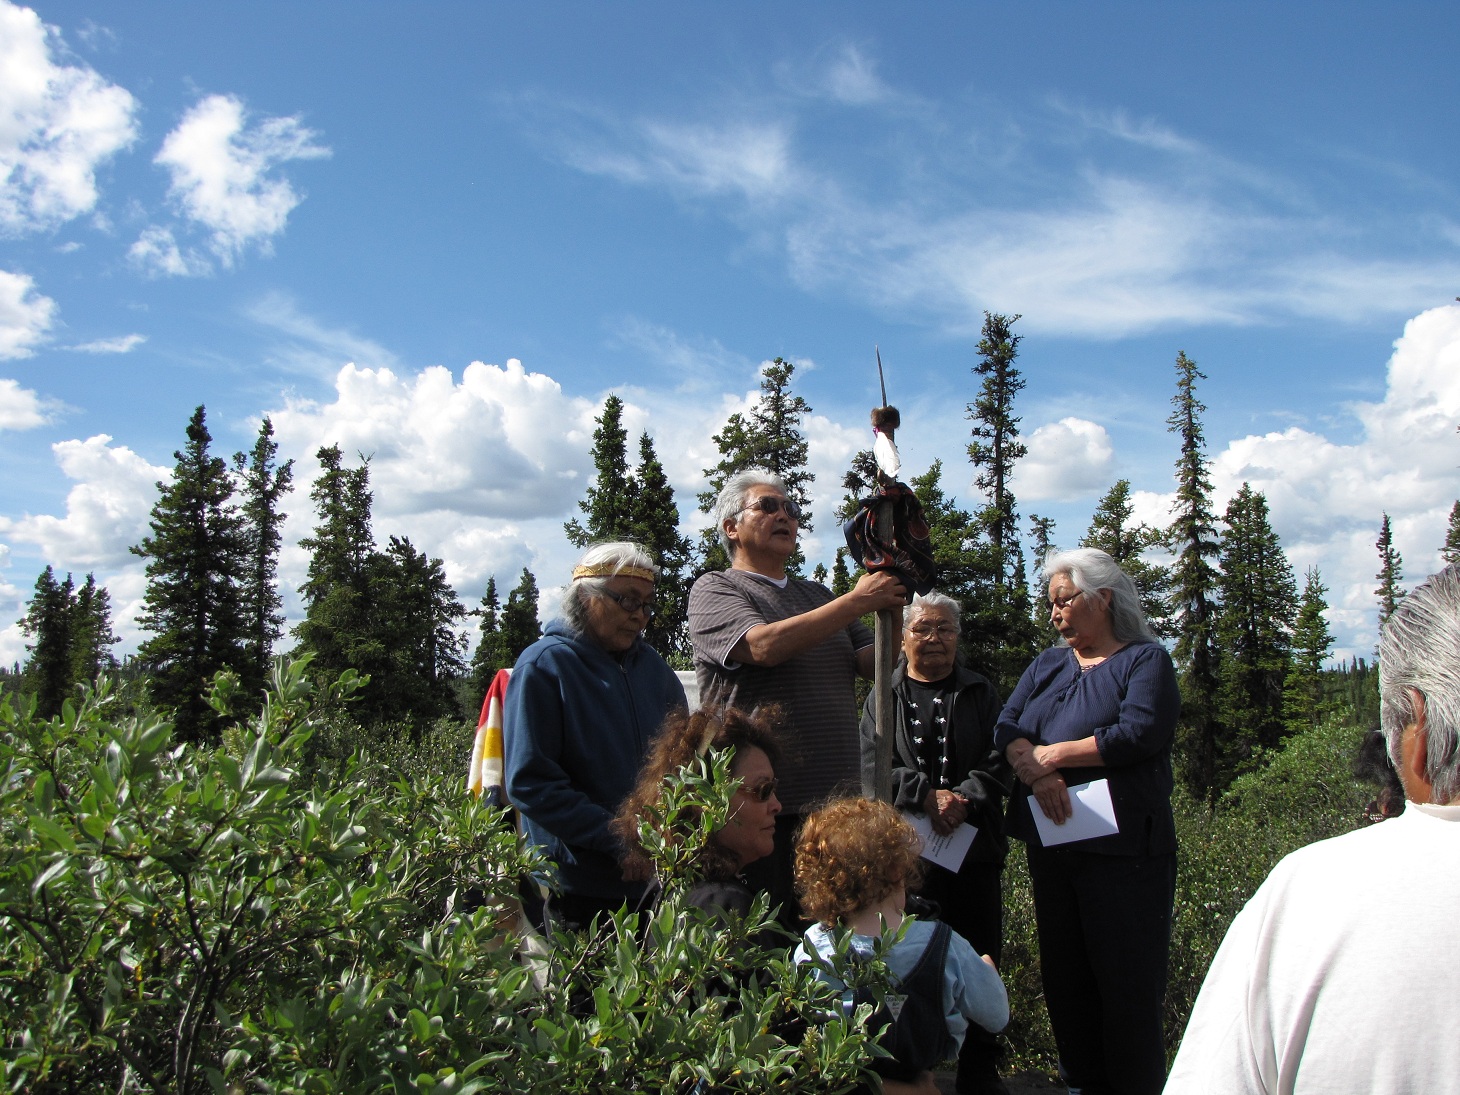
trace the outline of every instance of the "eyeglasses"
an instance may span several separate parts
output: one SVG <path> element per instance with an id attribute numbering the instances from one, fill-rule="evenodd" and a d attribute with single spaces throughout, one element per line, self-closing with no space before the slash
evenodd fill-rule
<path id="1" fill-rule="evenodd" d="M 913 626 L 909 628 L 909 634 L 922 641 L 956 639 L 960 634 L 958 626 L 947 624 L 942 624 L 933 627 L 921 626 Z"/>
<path id="2" fill-rule="evenodd" d="M 642 599 L 631 594 L 623 594 L 604 588 L 602 594 L 615 602 L 626 614 L 633 615 L 643 610 L 647 617 L 652 619 L 657 609 L 657 603 L 652 599 Z"/>
<path id="3" fill-rule="evenodd" d="M 764 495 L 742 508 L 741 513 L 754 509 L 769 515 L 773 515 L 783 510 L 789 520 L 798 521 L 803 511 L 797 502 L 771 495 Z"/>
<path id="4" fill-rule="evenodd" d="M 1071 603 L 1087 591 L 1082 590 L 1078 590 L 1066 597 L 1060 598 L 1052 598 L 1050 601 L 1051 610 L 1057 609 L 1063 611 L 1069 607 Z"/>
<path id="5" fill-rule="evenodd" d="M 777 793 L 779 783 L 778 778 L 772 777 L 753 786 L 743 786 L 739 789 L 756 801 L 764 803 Z"/>

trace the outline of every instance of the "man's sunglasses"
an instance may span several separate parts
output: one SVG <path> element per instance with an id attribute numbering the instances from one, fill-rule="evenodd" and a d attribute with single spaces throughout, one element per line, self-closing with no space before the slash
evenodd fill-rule
<path id="1" fill-rule="evenodd" d="M 741 512 L 753 509 L 769 515 L 774 515 L 783 509 L 790 520 L 799 520 L 802 512 L 801 507 L 795 501 L 767 495 L 759 498 L 744 507 Z"/>
<path id="2" fill-rule="evenodd" d="M 648 618 L 653 618 L 657 608 L 656 602 L 652 599 L 642 599 L 631 594 L 622 594 L 606 588 L 601 591 L 603 595 L 614 601 L 626 614 L 633 615 L 643 610 Z"/>

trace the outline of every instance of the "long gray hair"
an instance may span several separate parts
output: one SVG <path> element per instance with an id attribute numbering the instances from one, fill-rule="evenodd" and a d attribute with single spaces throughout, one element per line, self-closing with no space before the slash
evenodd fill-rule
<path id="1" fill-rule="evenodd" d="M 1434 802 L 1445 805 L 1460 797 L 1460 652 L 1460 565 L 1453 564 L 1428 579 L 1403 599 L 1384 626 L 1379 645 L 1380 717 L 1388 753 L 1397 770 L 1401 764 L 1401 743 L 1405 728 L 1418 720 L 1417 694 L 1423 697 L 1427 740 L 1427 764 L 1425 777 L 1432 785 Z"/>
<path id="2" fill-rule="evenodd" d="M 725 521 L 733 519 L 738 520 L 740 513 L 745 509 L 747 495 L 752 488 L 758 486 L 769 486 L 784 495 L 788 492 L 782 479 L 766 468 L 752 467 L 732 475 L 725 483 L 716 499 L 711 515 L 722 546 L 733 556 L 737 550 L 725 531 Z"/>
<path id="3" fill-rule="evenodd" d="M 657 578 L 659 570 L 648 551 L 641 545 L 631 542 L 607 542 L 590 546 L 579 558 L 574 569 L 584 568 L 603 572 L 597 576 L 588 576 L 572 579 L 565 588 L 560 607 L 561 616 L 567 625 L 580 635 L 585 632 L 587 624 L 586 604 L 589 598 L 603 596 L 608 579 L 630 568 L 649 572 Z"/>
<path id="4" fill-rule="evenodd" d="M 1115 639 L 1122 643 L 1159 641 L 1145 617 L 1138 592 L 1133 581 L 1105 551 L 1093 548 L 1078 548 L 1052 554 L 1046 558 L 1043 569 L 1046 582 L 1059 574 L 1067 575 L 1076 588 L 1087 594 L 1094 594 L 1108 589 L 1112 595 L 1110 606 L 1112 630 Z"/>

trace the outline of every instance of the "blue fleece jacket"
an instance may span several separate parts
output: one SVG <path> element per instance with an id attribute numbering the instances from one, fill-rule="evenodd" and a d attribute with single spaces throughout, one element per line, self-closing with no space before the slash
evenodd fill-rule
<path id="1" fill-rule="evenodd" d="M 524 834 L 556 863 L 563 892 L 610 900 L 639 897 L 643 886 L 623 882 L 618 860 L 622 851 L 608 824 L 635 783 L 650 741 L 671 709 L 687 705 L 682 685 L 664 660 L 642 639 L 618 658 L 554 620 L 539 640 L 520 655 L 511 678 L 504 707 L 504 758 L 507 796 L 522 814 Z"/>

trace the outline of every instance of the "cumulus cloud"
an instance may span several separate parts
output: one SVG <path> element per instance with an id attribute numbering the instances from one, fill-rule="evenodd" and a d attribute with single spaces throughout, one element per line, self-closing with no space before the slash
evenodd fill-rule
<path id="1" fill-rule="evenodd" d="M 33 279 L 27 275 L 0 270 L 0 359 L 29 357 L 50 328 L 56 309 L 55 301 L 36 291 Z"/>
<path id="2" fill-rule="evenodd" d="M 1410 584 L 1437 570 L 1449 512 L 1460 493 L 1455 470 L 1460 461 L 1460 304 L 1422 312 L 1407 323 L 1388 363 L 1385 398 L 1352 406 L 1362 436 L 1348 444 L 1300 427 L 1234 439 L 1211 458 L 1214 508 L 1219 516 L 1243 482 L 1265 493 L 1273 524 L 1297 573 L 1317 564 L 1329 589 L 1330 621 L 1340 639 L 1339 653 L 1368 656 L 1377 639 L 1374 590 L 1379 562 L 1375 546 L 1382 515 L 1387 511 Z M 1141 492 L 1135 496 L 1136 519 L 1156 524 L 1169 522 L 1173 495 Z"/>
<path id="3" fill-rule="evenodd" d="M 135 101 L 127 90 L 109 83 L 89 67 L 56 64 L 52 59 L 53 47 L 60 48 L 59 32 L 44 25 L 34 11 L 0 0 L 0 232 L 11 234 L 49 229 L 90 210 L 97 204 L 96 171 L 106 160 L 135 141 Z"/>
<path id="4" fill-rule="evenodd" d="M 302 200 L 289 181 L 276 173 L 285 162 L 327 157 L 331 150 L 316 142 L 317 134 L 303 125 L 298 117 L 266 117 L 251 125 L 242 101 L 235 96 L 214 94 L 197 103 L 167 137 L 155 161 L 171 173 L 170 196 L 187 219 L 208 232 L 210 249 L 225 266 L 231 265 L 251 244 L 267 251 L 271 239 L 283 231 L 288 215 Z"/>
<path id="5" fill-rule="evenodd" d="M 49 422 L 54 405 L 40 397 L 35 391 L 22 388 L 15 379 L 0 378 L 0 430 L 22 430 L 34 428 Z"/>
<path id="6" fill-rule="evenodd" d="M 61 569 L 83 571 L 107 567 L 123 569 L 130 565 L 129 548 L 147 534 L 149 513 L 157 497 L 156 482 L 170 478 L 171 469 L 154 466 L 125 446 L 113 446 L 111 436 L 99 434 L 84 440 L 65 440 L 52 445 L 53 454 L 62 472 L 75 483 L 67 495 L 65 516 L 29 515 L 18 518 L 0 517 L 0 534 L 14 541 L 36 545 L 39 555 Z"/>
<path id="7" fill-rule="evenodd" d="M 147 341 L 147 336 L 135 333 L 127 335 L 89 341 L 69 347 L 72 351 L 95 354 L 126 354 Z"/>
<path id="8" fill-rule="evenodd" d="M 128 259 L 143 272 L 153 277 L 168 276 L 202 276 L 211 272 L 212 266 L 208 259 L 190 248 L 186 253 L 181 249 L 172 231 L 161 226 L 147 226 L 128 250 Z"/>
<path id="9" fill-rule="evenodd" d="M 1067 417 L 1055 422 L 1039 426 L 1026 438 L 1027 454 L 1016 465 L 1013 488 L 1021 501 L 1070 501 L 1107 488 L 1113 479 L 1114 455 L 1111 440 L 1104 426 L 1078 417 Z"/>

